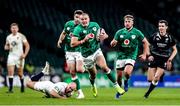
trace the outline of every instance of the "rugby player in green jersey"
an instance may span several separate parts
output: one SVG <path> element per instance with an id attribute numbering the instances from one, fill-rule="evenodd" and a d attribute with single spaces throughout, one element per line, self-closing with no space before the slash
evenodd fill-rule
<path id="1" fill-rule="evenodd" d="M 125 27 L 117 31 L 115 35 L 113 40 L 112 40 L 110 44 L 113 48 L 114 47 L 117 45 L 119 45 L 118 58 L 117 56 L 116 64 L 117 76 L 119 85 L 121 86 L 122 75 L 124 74 L 125 77 L 124 82 L 124 89 L 127 93 L 128 89 L 128 81 L 132 73 L 133 69 L 138 53 L 138 45 L 142 43 L 143 45 L 143 53 L 138 57 L 142 60 L 146 60 L 146 56 L 149 52 L 149 44 L 147 40 L 144 36 L 141 31 L 133 27 L 134 21 L 134 17 L 131 15 L 125 15 L 124 18 L 124 25 Z M 121 94 L 120 95 L 117 91 L 116 98 L 119 98 Z"/>
<path id="2" fill-rule="evenodd" d="M 72 35 L 72 33 L 74 29 L 79 23 L 79 19 L 80 15 L 84 12 L 81 10 L 76 10 L 74 13 L 74 20 L 71 20 L 67 22 L 66 23 L 57 43 L 57 45 L 60 49 L 62 43 L 66 44 L 65 45 L 65 52 L 66 62 L 72 78 L 72 81 L 76 83 L 77 87 L 76 90 L 77 88 L 78 94 L 77 99 L 81 99 L 84 98 L 84 95 L 80 87 L 80 83 L 77 74 L 76 76 L 76 72 L 84 72 L 83 59 L 81 54 L 82 53 L 78 51 L 78 48 L 74 48 L 70 46 L 71 39 Z"/>
<path id="3" fill-rule="evenodd" d="M 73 32 L 73 36 L 71 40 L 71 46 L 76 48 L 80 47 L 79 50 L 82 54 L 84 58 L 84 63 L 86 68 L 90 75 L 90 81 L 93 89 L 93 96 L 97 97 L 97 89 L 95 84 L 96 70 L 96 64 L 104 71 L 109 79 L 113 82 L 114 86 L 119 93 L 122 94 L 125 92 L 119 85 L 117 82 L 116 78 L 110 68 L 107 66 L 106 61 L 100 47 L 100 41 L 101 41 L 107 38 L 109 36 L 104 32 L 106 31 L 102 30 L 96 22 L 90 22 L 90 19 L 88 14 L 87 13 L 83 13 L 80 17 L 81 20 L 81 24 L 76 27 Z"/>

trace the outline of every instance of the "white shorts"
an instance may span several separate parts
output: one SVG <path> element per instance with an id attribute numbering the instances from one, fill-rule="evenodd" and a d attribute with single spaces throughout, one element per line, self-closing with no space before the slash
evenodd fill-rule
<path id="1" fill-rule="evenodd" d="M 131 59 L 125 59 L 121 60 L 117 60 L 116 63 L 116 69 L 124 68 L 125 66 L 129 64 L 133 66 L 134 66 L 135 62 L 135 60 Z"/>
<path id="2" fill-rule="evenodd" d="M 54 83 L 53 83 L 50 81 L 39 81 L 41 82 L 36 82 L 34 86 L 34 89 L 38 91 L 40 91 L 44 93 L 50 93 L 51 91 L 54 87 Z"/>
<path id="3" fill-rule="evenodd" d="M 15 65 L 18 69 L 20 66 L 24 67 L 25 60 L 24 59 L 22 60 L 21 61 L 19 56 L 15 56 L 9 55 L 7 61 L 7 65 L 10 66 Z"/>
<path id="4" fill-rule="evenodd" d="M 66 52 L 65 57 L 66 57 L 66 61 L 67 63 L 72 62 L 79 61 L 77 60 L 82 60 L 83 62 L 83 58 L 81 53 L 79 52 Z"/>
<path id="5" fill-rule="evenodd" d="M 84 65 L 86 69 L 90 69 L 93 68 L 94 64 L 95 65 L 97 57 L 100 56 L 104 56 L 101 49 L 99 48 L 95 53 L 85 58 L 84 59 Z"/>

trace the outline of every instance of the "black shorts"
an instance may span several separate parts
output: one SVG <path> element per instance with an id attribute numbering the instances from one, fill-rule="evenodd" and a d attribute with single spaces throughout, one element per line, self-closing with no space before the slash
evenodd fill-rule
<path id="1" fill-rule="evenodd" d="M 163 69 L 166 69 L 166 63 L 168 59 L 168 57 L 164 57 L 155 55 L 151 55 L 154 57 L 154 60 L 148 63 L 148 66 L 152 68 L 156 68 L 159 67 Z"/>

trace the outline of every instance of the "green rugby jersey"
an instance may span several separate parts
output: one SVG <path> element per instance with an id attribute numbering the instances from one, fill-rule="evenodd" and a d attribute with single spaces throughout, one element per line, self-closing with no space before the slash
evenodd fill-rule
<path id="1" fill-rule="evenodd" d="M 72 47 L 70 46 L 72 34 L 74 30 L 74 28 L 78 25 L 75 24 L 74 20 L 71 20 L 67 22 L 66 23 L 64 27 L 64 30 L 67 35 L 66 35 L 64 40 L 65 46 L 64 50 L 65 48 L 65 53 L 66 51 L 70 52 L 74 52 L 78 51 L 79 47 Z"/>
<path id="2" fill-rule="evenodd" d="M 119 46 L 118 57 L 117 59 L 131 59 L 136 60 L 138 53 L 138 47 L 139 43 L 141 43 L 144 38 L 144 37 L 143 33 L 139 30 L 135 28 L 133 28 L 129 31 L 125 28 L 121 28 L 123 29 L 118 30 L 115 35 L 114 38 L 116 40 L 117 40 L 119 45 L 117 46 Z"/>
<path id="3" fill-rule="evenodd" d="M 86 57 L 93 54 L 94 52 L 100 48 L 100 42 L 96 40 L 98 31 L 100 29 L 99 25 L 95 22 L 90 22 L 88 26 L 86 27 L 81 26 L 83 25 L 78 25 L 74 30 L 73 35 L 76 37 L 78 37 L 78 40 L 81 40 L 85 38 L 85 36 L 91 33 L 95 35 L 93 36 L 94 35 L 90 36 L 93 37 L 89 39 L 89 40 L 82 44 L 80 46 L 81 49 L 79 49 L 84 57 Z"/>

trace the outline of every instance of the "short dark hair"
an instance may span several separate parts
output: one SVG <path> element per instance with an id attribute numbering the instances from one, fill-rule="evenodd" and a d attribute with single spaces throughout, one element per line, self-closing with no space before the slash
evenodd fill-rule
<path id="1" fill-rule="evenodd" d="M 81 10 L 75 10 L 74 12 L 74 16 L 76 14 L 80 15 L 84 12 Z"/>
<path id="2" fill-rule="evenodd" d="M 159 20 L 158 24 L 159 23 L 163 23 L 167 26 L 168 26 L 168 22 L 165 20 Z"/>
<path id="3" fill-rule="evenodd" d="M 130 19 L 134 20 L 134 16 L 129 14 L 128 14 L 124 16 L 124 20 L 127 18 L 132 18 Z"/>
<path id="4" fill-rule="evenodd" d="M 15 26 L 19 27 L 18 26 L 18 24 L 16 23 L 12 23 L 10 26 L 10 27 Z"/>

